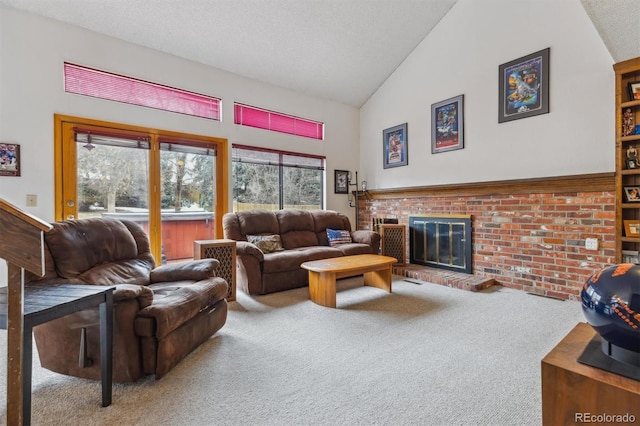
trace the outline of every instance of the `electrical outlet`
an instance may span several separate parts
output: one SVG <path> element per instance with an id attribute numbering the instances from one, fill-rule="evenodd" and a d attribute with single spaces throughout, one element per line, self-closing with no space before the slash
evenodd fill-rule
<path id="1" fill-rule="evenodd" d="M 26 206 L 29 207 L 37 207 L 37 195 L 31 194 L 27 194 L 26 199 Z"/>
<path id="2" fill-rule="evenodd" d="M 598 250 L 598 239 L 596 238 L 587 238 L 585 241 L 585 248 L 588 250 Z"/>

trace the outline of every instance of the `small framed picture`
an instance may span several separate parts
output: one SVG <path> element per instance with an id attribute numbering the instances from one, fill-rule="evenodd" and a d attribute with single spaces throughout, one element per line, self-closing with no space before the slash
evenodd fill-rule
<path id="1" fill-rule="evenodd" d="M 464 133 L 463 129 L 464 117 L 464 110 L 463 105 L 464 95 L 460 95 L 431 105 L 431 150 L 432 154 L 464 148 Z"/>
<path id="2" fill-rule="evenodd" d="M 635 81 L 637 82 L 632 82 L 628 83 L 629 99 L 630 101 L 639 100 L 640 100 L 640 81 Z"/>
<path id="3" fill-rule="evenodd" d="M 16 144 L 0 143 L 0 176 L 20 176 L 21 167 L 20 166 L 20 145 Z"/>
<path id="4" fill-rule="evenodd" d="M 499 66 L 499 117 L 498 122 L 500 123 L 542 114 L 549 113 L 549 65 L 550 47 L 503 64 Z"/>
<path id="5" fill-rule="evenodd" d="M 633 158 L 628 158 L 625 160 L 626 164 L 626 169 L 636 169 L 640 167 L 639 163 L 638 165 L 638 160 Z"/>
<path id="6" fill-rule="evenodd" d="M 408 146 L 407 123 L 406 123 L 383 130 L 383 169 L 408 165 Z"/>
<path id="7" fill-rule="evenodd" d="M 640 187 L 638 186 L 628 186 L 623 188 L 626 202 L 640 202 Z"/>
<path id="8" fill-rule="evenodd" d="M 640 237 L 640 220 L 624 220 L 625 232 L 625 236 L 630 237 Z"/>
<path id="9" fill-rule="evenodd" d="M 348 179 L 349 181 L 349 172 L 345 170 L 334 170 L 334 182 L 335 186 L 334 191 L 337 194 L 348 194 L 349 184 Z"/>

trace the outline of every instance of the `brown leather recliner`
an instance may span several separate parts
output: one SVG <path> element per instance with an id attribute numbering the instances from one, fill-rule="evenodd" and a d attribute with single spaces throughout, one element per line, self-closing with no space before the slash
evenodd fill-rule
<path id="1" fill-rule="evenodd" d="M 131 221 L 100 218 L 89 218 L 55 223 L 52 230 L 44 234 L 46 272 L 41 278 L 27 272 L 25 282 L 31 285 L 41 285 L 65 283 L 77 284 L 114 285 L 113 380 L 117 382 L 132 382 L 148 374 L 155 374 L 156 379 L 161 378 L 192 351 L 222 327 L 226 323 L 228 283 L 223 279 L 214 275 L 219 263 L 215 258 L 164 265 L 156 268 L 150 249 L 148 237 L 139 225 Z M 34 334 L 41 364 L 45 368 L 63 374 L 92 379 L 100 379 L 99 313 L 96 307 L 35 327 Z M 86 336 L 86 358 L 93 362 L 83 367 L 79 363 L 82 333 Z"/>

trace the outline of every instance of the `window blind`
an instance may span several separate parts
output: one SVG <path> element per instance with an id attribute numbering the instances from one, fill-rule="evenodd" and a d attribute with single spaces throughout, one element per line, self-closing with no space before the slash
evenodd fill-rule
<path id="1" fill-rule="evenodd" d="M 205 118 L 220 121 L 221 117 L 220 112 L 220 99 L 129 77 L 64 62 L 64 86 L 65 92 L 88 96 L 140 106 Z"/>
<path id="2" fill-rule="evenodd" d="M 241 125 L 289 134 L 323 140 L 324 123 L 302 118 L 254 107 L 237 103 L 234 103 L 234 123 Z"/>

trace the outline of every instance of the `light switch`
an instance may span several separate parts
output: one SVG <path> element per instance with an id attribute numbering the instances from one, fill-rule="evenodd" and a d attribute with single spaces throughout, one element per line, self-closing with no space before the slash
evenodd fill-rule
<path id="1" fill-rule="evenodd" d="M 26 206 L 29 207 L 37 207 L 37 195 L 33 194 L 27 194 L 26 199 Z"/>

